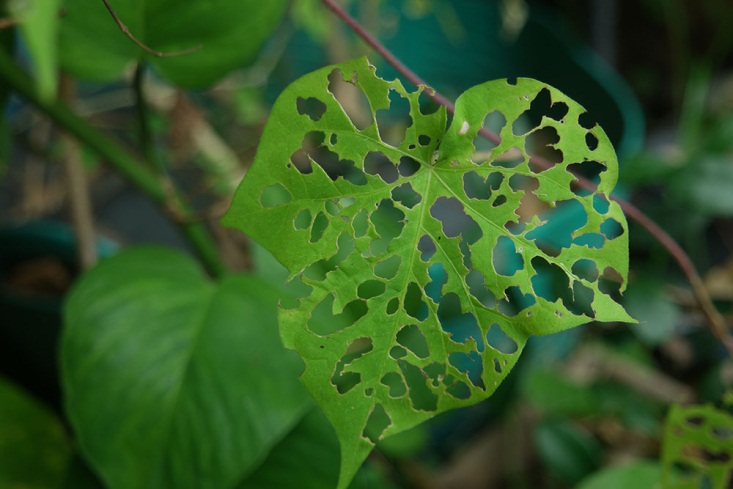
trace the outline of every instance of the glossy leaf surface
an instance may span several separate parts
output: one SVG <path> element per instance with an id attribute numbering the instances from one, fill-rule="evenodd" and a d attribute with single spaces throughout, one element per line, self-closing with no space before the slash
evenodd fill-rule
<path id="1" fill-rule="evenodd" d="M 109 0 L 121 20 L 138 40 L 151 49 L 165 53 L 171 53 L 198 47 L 194 52 L 168 57 L 155 57 L 141 49 L 122 33 L 101 1 L 91 0 L 76 0 L 66 5 L 67 11 L 61 24 L 60 59 L 64 69 L 81 78 L 100 81 L 109 81 L 120 77 L 125 69 L 134 61 L 148 60 L 163 77 L 175 84 L 184 87 L 201 87 L 211 84 L 233 69 L 251 62 L 282 17 L 287 3 L 283 0 L 275 0 L 264 2 L 253 0 L 224 0 L 181 2 L 174 0 Z"/>
<path id="2" fill-rule="evenodd" d="M 127 252 L 107 260 L 85 275 L 71 294 L 65 308 L 65 329 L 62 342 L 62 370 L 68 413 L 85 455 L 110 488 L 210 488 L 235 487 L 260 464 L 269 451 L 298 422 L 312 403 L 297 379 L 299 359 L 283 349 L 277 334 L 276 305 L 279 291 L 254 278 L 234 275 L 216 284 L 208 281 L 193 260 L 169 250 L 143 248 Z"/>
<path id="3" fill-rule="evenodd" d="M 447 129 L 444 109 L 428 113 L 421 90 L 409 92 L 397 81 L 384 81 L 364 58 L 318 70 L 293 83 L 276 102 L 252 167 L 237 192 L 225 222 L 254 237 L 288 269 L 292 283 L 306 286 L 297 304 L 285 305 L 279 317 L 284 345 L 297 351 L 305 361 L 304 383 L 336 429 L 343 451 L 340 487 L 344 488 L 377 440 L 406 429 L 449 409 L 470 405 L 490 396 L 516 362 L 529 335 L 558 332 L 590 321 L 632 320 L 610 295 L 624 289 L 629 257 L 626 222 L 620 209 L 608 196 L 617 179 L 617 161 L 610 142 L 599 126 L 589 123 L 584 109 L 558 91 L 534 80 L 494 81 L 470 89 L 457 100 L 454 118 Z M 571 170 L 600 172 L 599 190 L 587 196 L 575 192 Z M 583 216 L 550 240 L 542 228 L 567 209 Z M 408 127 L 395 131 L 388 127 L 390 116 L 400 105 L 409 111 Z M 539 149 L 550 155 L 556 165 L 545 171 L 528 159 L 528 151 Z M 485 124 L 499 129 L 501 144 L 488 145 L 476 134 Z M 551 209 L 549 214 L 538 215 L 537 209 Z"/>

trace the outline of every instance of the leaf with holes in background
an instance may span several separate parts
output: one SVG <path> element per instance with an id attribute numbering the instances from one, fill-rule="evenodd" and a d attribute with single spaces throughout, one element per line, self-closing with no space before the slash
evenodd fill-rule
<path id="1" fill-rule="evenodd" d="M 470 89 L 458 99 L 452 123 L 447 127 L 445 109 L 430 111 L 423 88 L 409 93 L 400 82 L 380 79 L 365 58 L 321 69 L 296 81 L 281 94 L 272 111 L 252 167 L 239 188 L 224 222 L 249 234 L 284 264 L 301 292 L 296 303 L 281 305 L 280 324 L 282 341 L 301 355 L 306 366 L 301 379 L 336 429 L 341 445 L 342 460 L 339 487 L 343 489 L 378 440 L 409 428 L 447 410 L 473 404 L 489 397 L 514 365 L 529 336 L 561 331 L 591 321 L 633 321 L 611 296 L 625 289 L 628 264 L 627 224 L 618 205 L 608 197 L 617 180 L 617 161 L 611 144 L 600 127 L 587 121 L 584 109 L 558 91 L 535 80 L 493 81 Z M 573 191 L 574 171 L 586 172 L 600 170 L 598 191 L 586 196 Z M 546 238 L 555 215 L 571 211 L 582 216 Z M 540 150 L 556 165 L 544 171 L 526 156 L 529 150 Z M 482 126 L 499 128 L 501 144 L 489 144 L 476 135 Z M 405 125 L 392 124 L 400 107 L 410 114 Z"/>

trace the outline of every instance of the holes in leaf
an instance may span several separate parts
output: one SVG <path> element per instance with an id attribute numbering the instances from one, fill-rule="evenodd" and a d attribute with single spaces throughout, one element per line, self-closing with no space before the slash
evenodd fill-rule
<path id="1" fill-rule="evenodd" d="M 407 156 L 402 156 L 400 160 L 398 167 L 398 172 L 401 176 L 406 177 L 412 176 L 419 170 L 421 166 L 419 162 L 412 158 Z"/>
<path id="2" fill-rule="evenodd" d="M 593 209 L 600 214 L 606 214 L 610 208 L 610 204 L 608 200 L 604 195 L 600 194 L 593 195 Z"/>
<path id="3" fill-rule="evenodd" d="M 292 196 L 288 190 L 280 183 L 276 183 L 264 188 L 260 196 L 260 203 L 265 208 L 272 208 L 287 204 L 292 200 Z"/>
<path id="4" fill-rule="evenodd" d="M 505 332 L 497 323 L 493 323 L 486 334 L 486 339 L 487 343 L 491 348 L 504 354 L 514 354 L 518 349 L 517 343 L 508 335 Z"/>
<path id="5" fill-rule="evenodd" d="M 471 395 L 471 391 L 468 385 L 462 381 L 458 381 L 446 389 L 446 392 L 452 396 L 458 399 L 464 400 L 469 399 Z"/>
<path id="6" fill-rule="evenodd" d="M 301 299 L 308 297 L 312 294 L 313 288 L 310 286 L 305 284 L 302 279 L 302 275 L 297 275 L 285 284 L 285 293 L 281 295 L 281 306 L 285 309 L 293 309 L 299 307 Z"/>
<path id="7" fill-rule="evenodd" d="M 322 237 L 329 223 L 328 219 L 323 212 L 319 212 L 316 216 L 314 220 L 311 229 L 310 243 L 315 243 L 319 241 Z"/>
<path id="8" fill-rule="evenodd" d="M 557 258 L 562 248 L 568 248 L 573 242 L 573 234 L 579 229 L 586 225 L 587 221 L 587 213 L 581 202 L 573 199 L 558 202 L 553 210 L 549 220 L 542 225 L 529 232 L 525 235 L 527 239 L 534 240 L 537 246 L 546 254 Z M 559 226 L 553 217 L 554 215 L 561 216 L 571 216 L 572 219 L 568 218 L 563 220 Z"/>
<path id="9" fill-rule="evenodd" d="M 362 436 L 370 440 L 374 444 L 378 441 L 383 433 L 391 424 L 391 420 L 384 409 L 381 404 L 377 403 L 372 410 L 362 433 Z"/>
<path id="10" fill-rule="evenodd" d="M 421 254 L 420 257 L 423 262 L 428 262 L 433 256 L 436 251 L 435 245 L 433 241 L 429 235 L 423 235 L 418 242 L 418 250 Z"/>
<path id="11" fill-rule="evenodd" d="M 374 274 L 379 277 L 387 280 L 391 280 L 397 275 L 402 259 L 400 255 L 394 255 L 390 257 L 379 261 L 374 264 Z"/>
<path id="12" fill-rule="evenodd" d="M 403 307 L 406 313 L 419 321 L 423 321 L 427 319 L 429 310 L 427 305 L 423 300 L 423 294 L 422 290 L 415 282 L 411 282 L 408 286 L 405 294 Z"/>
<path id="13" fill-rule="evenodd" d="M 354 250 L 355 246 L 353 238 L 346 232 L 342 232 L 339 236 L 337 243 L 338 249 L 334 255 L 328 259 L 322 259 L 312 264 L 303 271 L 303 275 L 309 279 L 317 281 L 321 281 L 325 280 L 327 274 L 335 270 L 339 264 L 345 260 Z"/>
<path id="14" fill-rule="evenodd" d="M 474 351 L 469 352 L 454 352 L 449 355 L 449 363 L 458 370 L 467 374 L 468 377 L 472 384 L 477 387 L 483 389 L 485 388 L 483 381 L 481 377 L 483 372 L 483 366 L 480 355 Z"/>
<path id="15" fill-rule="evenodd" d="M 386 307 L 386 314 L 388 315 L 392 315 L 398 310 L 399 306 L 399 300 L 395 297 L 389 301 Z"/>
<path id="16" fill-rule="evenodd" d="M 437 103 L 426 94 L 425 91 L 421 91 L 418 98 L 419 109 L 420 113 L 424 115 L 430 115 L 438 111 L 441 107 L 441 105 Z"/>
<path id="17" fill-rule="evenodd" d="M 393 200 L 399 202 L 406 207 L 411 209 L 422 200 L 422 196 L 415 191 L 409 182 L 408 182 L 392 189 L 391 195 Z"/>
<path id="18" fill-rule="evenodd" d="M 475 151 L 471 160 L 476 164 L 481 164 L 485 162 L 491 157 L 493 149 L 497 146 L 497 142 L 491 141 L 477 133 L 473 141 Z M 496 134 L 500 134 L 502 129 L 506 124 L 506 119 L 503 113 L 496 111 L 492 111 L 485 116 L 483 122 L 482 127 Z M 469 128 L 466 122 L 459 131 L 464 131 L 468 132 Z"/>
<path id="19" fill-rule="evenodd" d="M 355 362 L 360 358 L 373 350 L 373 343 L 371 338 L 363 337 L 353 340 L 337 363 L 333 374 L 331 378 L 331 382 L 337 389 L 340 394 L 345 394 L 361 382 L 361 375 L 356 372 L 344 372 L 344 369 Z"/>
<path id="20" fill-rule="evenodd" d="M 297 230 L 304 230 L 309 228 L 312 221 L 312 217 L 311 213 L 309 209 L 302 209 L 298 214 L 294 220 L 294 228 Z"/>
<path id="21" fill-rule="evenodd" d="M 580 163 L 574 163 L 567 166 L 566 170 L 572 174 L 577 176 L 581 176 L 588 179 L 593 179 L 599 175 L 607 169 L 605 165 L 596 161 L 588 160 Z"/>
<path id="22" fill-rule="evenodd" d="M 603 247 L 605 240 L 604 234 L 596 233 L 585 233 L 573 239 L 573 244 L 580 246 L 585 246 L 591 249 L 599 249 Z"/>
<path id="23" fill-rule="evenodd" d="M 368 280 L 359 285 L 357 292 L 357 295 L 361 298 L 366 300 L 375 297 L 382 295 L 386 289 L 386 285 L 384 282 L 376 280 Z"/>
<path id="24" fill-rule="evenodd" d="M 360 131 L 365 129 L 373 122 L 371 114 L 371 110 L 368 99 L 362 90 L 356 86 L 358 82 L 356 72 L 352 73 L 348 76 L 337 69 L 331 72 L 328 77 L 329 81 L 328 90 L 340 105 L 354 126 Z"/>
<path id="25" fill-rule="evenodd" d="M 470 294 L 486 307 L 491 308 L 495 307 L 496 303 L 496 297 L 485 285 L 485 278 L 480 271 L 474 269 L 470 271 L 466 277 L 466 285 L 468 286 Z"/>
<path id="26" fill-rule="evenodd" d="M 505 276 L 512 276 L 524 267 L 524 261 L 522 255 L 518 253 L 513 240 L 506 236 L 500 236 L 492 252 L 492 262 L 496 273 Z"/>
<path id="27" fill-rule="evenodd" d="M 523 294 L 518 286 L 512 286 L 507 288 L 504 292 L 505 297 L 499 300 L 497 304 L 498 311 L 509 317 L 514 317 L 526 309 L 534 305 L 536 302 L 535 296 L 531 294 Z M 531 315 L 531 311 L 527 311 L 526 316 Z"/>
<path id="28" fill-rule="evenodd" d="M 590 132 L 588 132 L 585 137 L 585 141 L 587 146 L 590 151 L 593 151 L 598 148 L 599 142 L 598 138 L 595 135 Z"/>
<path id="29" fill-rule="evenodd" d="M 334 217 L 339 215 L 341 210 L 336 201 L 330 200 L 326 200 L 324 204 L 324 207 L 327 213 Z"/>
<path id="30" fill-rule="evenodd" d="M 601 233 L 609 240 L 612 240 L 622 235 L 624 231 L 623 227 L 619 222 L 614 219 L 608 218 L 601 224 L 600 229 Z"/>
<path id="31" fill-rule="evenodd" d="M 572 264 L 571 272 L 578 278 L 586 280 L 590 282 L 594 282 L 598 279 L 599 273 L 597 268 L 596 263 L 589 259 L 581 259 Z"/>
<path id="32" fill-rule="evenodd" d="M 501 374 L 503 369 L 503 367 L 501 363 L 498 358 L 495 357 L 491 360 L 493 360 L 494 371 L 498 374 Z"/>
<path id="33" fill-rule="evenodd" d="M 311 120 L 316 121 L 320 120 L 326 110 L 326 104 L 320 100 L 312 97 L 305 99 L 298 97 L 296 103 L 297 110 L 300 115 L 307 115 Z"/>
<path id="34" fill-rule="evenodd" d="M 459 200 L 453 197 L 439 197 L 430 209 L 430 214 L 435 218 L 441 222 L 443 231 L 446 236 L 451 238 L 456 237 L 462 234 L 465 241 L 469 244 L 475 243 L 482 235 L 480 228 L 476 222 L 469 216 L 465 213 L 463 205 Z"/>
<path id="35" fill-rule="evenodd" d="M 403 396 L 407 393 L 407 389 L 402 378 L 398 373 L 394 372 L 388 372 L 380 379 L 380 383 L 390 389 L 388 395 L 392 398 L 399 398 Z M 403 355 L 398 358 L 405 357 Z"/>
<path id="36" fill-rule="evenodd" d="M 422 134 L 418 136 L 418 143 L 422 146 L 428 146 L 431 144 L 432 140 L 429 136 Z"/>
<path id="37" fill-rule="evenodd" d="M 371 242 L 371 251 L 374 256 L 380 255 L 387 251 L 389 244 L 402 233 L 405 224 L 404 222 L 405 214 L 400 210 L 396 208 L 391 200 L 383 199 L 378 205 L 376 210 L 371 214 L 370 219 L 376 231 L 380 238 L 376 239 Z"/>
<path id="38" fill-rule="evenodd" d="M 536 191 L 539 187 L 539 182 L 536 177 L 531 177 L 526 175 L 518 174 L 514 174 L 509 178 L 508 183 L 509 187 L 516 192 L 517 191 L 523 191 L 527 193 Z"/>
<path id="39" fill-rule="evenodd" d="M 595 314 L 591 306 L 594 298 L 594 294 L 593 290 L 578 281 L 574 281 L 572 289 L 572 294 L 568 300 L 564 301 L 566 308 L 575 315 L 583 315 L 590 318 L 594 318 Z"/>
<path id="40" fill-rule="evenodd" d="M 367 305 L 365 301 L 357 300 L 348 303 L 340 313 L 335 313 L 333 309 L 334 299 L 333 294 L 329 294 L 314 308 L 311 316 L 308 321 L 307 326 L 309 330 L 318 335 L 323 336 L 329 335 L 340 331 L 352 325 L 367 313 Z"/>
<path id="41" fill-rule="evenodd" d="M 492 167 L 496 167 L 508 169 L 513 169 L 525 162 L 525 158 L 521 151 L 516 148 L 510 148 L 493 159 L 490 163 Z"/>
<path id="42" fill-rule="evenodd" d="M 407 128 L 413 123 L 410 117 L 410 105 L 408 100 L 402 96 L 395 89 L 389 89 L 389 110 L 377 110 L 376 115 L 377 125 L 380 137 L 386 144 L 396 147 L 400 145 L 404 140 Z"/>
<path id="43" fill-rule="evenodd" d="M 313 165 L 314 161 L 326 174 L 332 180 L 342 177 L 348 181 L 355 185 L 362 185 L 366 184 L 366 178 L 353 161 L 349 160 L 341 160 L 338 154 L 332 151 L 324 144 L 325 138 L 325 133 L 321 131 L 310 131 L 305 135 L 300 149 L 293 153 L 290 159 L 293 166 L 302 174 L 309 174 L 313 172 Z"/>
<path id="44" fill-rule="evenodd" d="M 442 263 L 438 262 L 428 268 L 428 273 L 431 280 L 425 288 L 425 292 L 429 298 L 433 300 L 433 302 L 438 303 L 441 301 L 443 286 L 448 282 L 448 276 Z"/>
<path id="45" fill-rule="evenodd" d="M 407 356 L 407 350 L 404 348 L 399 346 L 395 346 L 390 349 L 389 356 L 395 360 L 398 360 Z"/>
<path id="46" fill-rule="evenodd" d="M 398 332 L 396 336 L 396 341 L 420 359 L 426 359 L 430 354 L 427 341 L 425 337 L 418 326 L 412 323 L 411 325 L 403 326 Z"/>
<path id="47" fill-rule="evenodd" d="M 438 316 L 442 329 L 450 335 L 451 341 L 464 344 L 469 344 L 469 340 L 473 340 L 475 344 L 475 348 L 480 352 L 484 352 L 484 343 L 481 332 L 476 317 L 470 313 L 462 313 L 460 300 L 457 294 L 453 293 L 448 293 L 441 299 L 438 311 Z"/>
<path id="48" fill-rule="evenodd" d="M 393 183 L 398 179 L 399 175 L 398 171 L 394 164 L 381 152 L 370 151 L 364 158 L 364 171 L 369 174 L 379 176 L 385 183 L 389 184 Z"/>
<path id="49" fill-rule="evenodd" d="M 594 128 L 597 124 L 596 119 L 591 116 L 589 112 L 585 112 L 579 115 L 578 120 L 579 125 L 586 129 L 590 129 Z"/>
<path id="50" fill-rule="evenodd" d="M 504 195 L 498 195 L 492 204 L 492 207 L 498 207 L 506 203 L 508 198 Z"/>
<path id="51" fill-rule="evenodd" d="M 548 162 L 552 165 L 560 163 L 564 160 L 562 151 L 556 148 L 555 144 L 560 142 L 560 137 L 556 129 L 550 126 L 546 126 L 530 133 L 526 138 L 525 143 L 527 150 L 530 154 L 539 156 Z M 535 173 L 540 173 L 546 169 L 537 165 L 530 159 L 530 169 Z"/>
<path id="52" fill-rule="evenodd" d="M 427 375 L 419 368 L 404 360 L 399 360 L 398 364 L 407 383 L 409 396 L 410 401 L 414 409 L 424 411 L 435 411 L 437 408 L 438 398 L 429 388 L 427 384 Z"/>
<path id="53" fill-rule="evenodd" d="M 352 227 L 354 231 L 354 238 L 360 238 L 366 235 L 369 228 L 368 214 L 366 209 L 361 209 L 357 215 L 352 219 Z"/>
<path id="54" fill-rule="evenodd" d="M 613 296 L 617 296 L 623 283 L 623 279 L 619 272 L 610 267 L 606 267 L 601 275 L 599 279 L 599 289 L 602 293 Z"/>
<path id="55" fill-rule="evenodd" d="M 464 174 L 463 179 L 466 196 L 473 199 L 484 200 L 488 200 L 494 192 L 498 190 L 504 179 L 504 175 L 499 172 L 492 172 L 485 180 L 476 172 L 471 171 Z"/>
<path id="56" fill-rule="evenodd" d="M 446 366 L 442 363 L 434 362 L 423 368 L 423 371 L 427 376 L 430 380 L 433 387 L 438 388 L 440 384 L 445 376 L 446 370 Z"/>
<path id="57" fill-rule="evenodd" d="M 567 115 L 569 108 L 564 102 L 557 102 L 553 103 L 549 89 L 543 88 L 535 97 L 532 101 L 528 110 L 518 117 L 513 125 L 512 130 L 515 135 L 521 135 L 525 134 L 535 127 L 539 126 L 544 116 L 559 122 Z"/>
<path id="58" fill-rule="evenodd" d="M 538 296 L 548 301 L 553 303 L 568 296 L 570 291 L 570 282 L 568 277 L 564 270 L 558 266 L 549 262 L 540 256 L 536 256 L 531 261 L 532 267 L 535 269 L 536 273 L 531 279 L 532 288 Z"/>

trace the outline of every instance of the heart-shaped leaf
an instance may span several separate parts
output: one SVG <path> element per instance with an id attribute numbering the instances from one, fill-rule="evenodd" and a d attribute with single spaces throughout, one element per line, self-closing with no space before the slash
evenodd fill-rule
<path id="1" fill-rule="evenodd" d="M 66 12 L 61 23 L 60 42 L 60 61 L 63 68 L 77 77 L 101 81 L 109 81 L 120 77 L 127 66 L 134 61 L 148 60 L 163 77 L 177 85 L 185 87 L 201 87 L 211 84 L 233 69 L 252 61 L 281 19 L 286 7 L 285 0 L 225 0 L 180 2 L 176 0 L 110 0 L 110 4 L 133 35 L 148 48 L 165 53 L 169 53 L 199 48 L 192 52 L 170 57 L 154 57 L 136 45 L 120 31 L 101 0 L 76 0 L 65 4 Z"/>
<path id="2" fill-rule="evenodd" d="M 449 409 L 473 404 L 489 396 L 514 365 L 529 335 L 558 332 L 589 321 L 633 321 L 610 295 L 624 288 L 628 264 L 627 225 L 619 206 L 607 197 L 616 183 L 617 165 L 614 151 L 602 128 L 587 122 L 587 112 L 560 92 L 535 80 L 494 81 L 470 89 L 458 99 L 454 119 L 447 129 L 444 109 L 426 114 L 423 89 L 409 93 L 399 81 L 384 81 L 364 58 L 315 71 L 292 84 L 275 103 L 252 167 L 237 192 L 225 222 L 252 236 L 288 268 L 293 282 L 308 286 L 298 303 L 280 312 L 281 335 L 286 346 L 299 352 L 306 365 L 302 380 L 336 429 L 342 448 L 341 489 L 345 486 L 378 439 L 406 429 Z M 584 195 L 573 190 L 574 171 L 600 171 L 598 191 Z M 409 107 L 410 123 L 402 130 L 387 127 L 392 112 L 400 105 Z M 487 146 L 477 133 L 485 124 L 500 127 L 501 143 Z M 528 150 L 543 150 L 556 165 L 545 171 L 528 158 Z M 580 214 L 548 239 L 544 231 L 566 212 Z M 353 101 L 367 100 L 361 110 Z M 538 215 L 538 209 L 552 209 L 551 213 Z"/>
<path id="3" fill-rule="evenodd" d="M 282 348 L 277 333 L 276 306 L 279 290 L 249 276 L 230 276 L 218 283 L 209 282 L 194 261 L 170 250 L 145 248 L 128 251 L 101 263 L 82 278 L 66 302 L 61 355 L 66 408 L 84 454 L 110 488 L 232 488 L 242 482 L 313 405 L 297 379 L 298 359 Z"/>

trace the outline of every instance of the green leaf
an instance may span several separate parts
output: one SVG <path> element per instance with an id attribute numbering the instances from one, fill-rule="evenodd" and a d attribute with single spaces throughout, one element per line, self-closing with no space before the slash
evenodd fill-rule
<path id="1" fill-rule="evenodd" d="M 729 190 L 733 184 L 733 161 L 726 157 L 708 157 L 698 160 L 691 161 L 684 169 L 677 174 L 670 184 L 670 189 L 678 200 L 692 209 L 708 215 L 727 216 L 733 216 L 733 196 Z"/>
<path id="2" fill-rule="evenodd" d="M 639 461 L 620 466 L 606 468 L 583 480 L 575 489 L 648 489 L 657 487 L 661 477 L 662 470 L 659 462 L 647 461 Z"/>
<path id="3" fill-rule="evenodd" d="M 61 24 L 60 59 L 63 68 L 78 77 L 99 81 L 109 81 L 120 77 L 127 66 L 136 61 L 148 60 L 164 78 L 181 87 L 201 87 L 210 85 L 235 68 L 251 63 L 282 17 L 287 3 L 283 0 L 262 1 L 252 0 L 219 0 L 207 2 L 180 2 L 176 0 L 110 0 L 111 6 L 133 35 L 148 48 L 165 53 L 172 53 L 202 46 L 194 52 L 168 57 L 155 57 L 141 49 L 120 31 L 101 0 L 76 0 L 66 5 L 67 11 Z"/>
<path id="4" fill-rule="evenodd" d="M 233 276 L 212 284 L 192 260 L 168 249 L 145 248 L 126 252 L 107 260 L 83 276 L 71 294 L 65 308 L 65 329 L 62 341 L 62 372 L 68 413 L 84 454 L 110 488 L 218 488 L 235 486 L 260 464 L 270 449 L 297 423 L 311 404 L 306 392 L 297 381 L 298 359 L 283 350 L 277 334 L 275 314 L 278 290 L 253 277 Z"/>
<path id="5" fill-rule="evenodd" d="M 708 487 L 712 489 L 726 489 L 733 478 L 733 415 L 708 405 L 703 405 L 683 407 L 673 404 L 667 416 L 662 447 L 663 481 L 665 488 L 693 488 Z"/>
<path id="6" fill-rule="evenodd" d="M 40 96 L 48 101 L 56 97 L 57 83 L 57 60 L 58 28 L 61 4 L 61 0 L 9 0 L 7 4 L 9 14 L 19 22 L 21 32 L 33 61 L 38 89 Z"/>
<path id="7" fill-rule="evenodd" d="M 270 453 L 264 462 L 239 488 L 244 489 L 270 489 L 277 488 L 288 489 L 292 488 L 303 489 L 329 489 L 335 487 L 338 479 L 339 444 L 332 426 L 319 410 L 313 409 Z M 392 487 L 379 474 L 375 474 L 365 466 L 359 472 L 350 486 L 352 489 Z"/>
<path id="8" fill-rule="evenodd" d="M 71 446 L 61 422 L 46 408 L 22 391 L 4 379 L 0 377 L 0 487 L 7 488 L 42 489 L 58 488 L 63 480 L 71 454 Z"/>
<path id="9" fill-rule="evenodd" d="M 535 433 L 535 446 L 539 458 L 551 473 L 566 483 L 574 484 L 599 468 L 603 453 L 601 445 L 593 436 L 572 422 L 562 419 L 547 419 L 538 424 Z"/>
<path id="10" fill-rule="evenodd" d="M 407 429 L 444 411 L 475 403 L 490 396 L 515 363 L 529 335 L 561 331 L 591 321 L 633 321 L 609 294 L 624 287 L 628 264 L 627 224 L 618 205 L 607 198 L 617 179 L 617 161 L 609 140 L 599 126 L 586 123 L 583 108 L 556 90 L 534 80 L 494 81 L 472 88 L 458 99 L 452 124 L 447 128 L 444 109 L 428 114 L 421 111 L 422 89 L 409 93 L 399 81 L 382 81 L 363 57 L 308 74 L 285 89 L 274 106 L 253 165 L 238 190 L 224 222 L 250 235 L 287 267 L 293 283 L 308 287 L 296 306 L 282 309 L 279 328 L 286 347 L 297 350 L 307 365 L 301 379 L 336 429 L 343 452 L 339 487 L 344 488 L 377 440 Z M 598 192 L 583 196 L 573 193 L 570 170 L 586 166 L 601 172 Z M 550 220 L 562 210 L 578 211 L 583 219 L 549 239 L 543 235 L 544 219 Z M 549 154 L 565 158 L 545 172 L 527 161 L 526 151 L 550 143 Z M 408 106 L 410 122 L 403 135 L 385 124 L 394 111 L 391 107 Z M 501 144 L 487 147 L 476 135 L 486 120 L 501 127 Z M 556 210 L 542 218 L 526 210 L 530 202 Z M 530 108 L 545 115 L 538 124 L 530 115 Z M 608 287 L 605 277 L 616 277 L 615 287 Z M 361 109 L 351 101 L 368 100 Z M 337 320 L 322 322 L 323 314 Z"/>
<path id="11" fill-rule="evenodd" d="M 652 346 L 656 346 L 667 340 L 674 334 L 676 324 L 680 316 L 680 307 L 670 299 L 667 293 L 664 281 L 660 278 L 656 278 L 648 276 L 643 276 L 631 282 L 625 294 L 623 303 L 629 313 L 638 320 L 640 324 L 632 326 L 632 331 L 645 343 Z"/>

